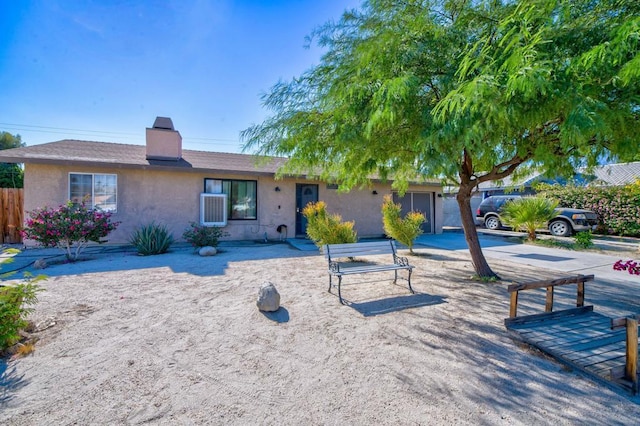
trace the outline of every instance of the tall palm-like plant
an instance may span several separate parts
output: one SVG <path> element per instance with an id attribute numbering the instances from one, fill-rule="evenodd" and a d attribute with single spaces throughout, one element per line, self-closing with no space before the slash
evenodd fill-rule
<path id="1" fill-rule="evenodd" d="M 516 230 L 526 230 L 529 240 L 533 241 L 537 240 L 536 229 L 546 228 L 548 222 L 556 215 L 555 210 L 559 202 L 550 199 L 539 197 L 525 197 L 512 200 L 505 204 L 501 213 L 501 218 L 504 223 Z"/>
<path id="2" fill-rule="evenodd" d="M 424 214 L 414 211 L 409 212 L 403 219 L 401 216 L 401 205 L 394 203 L 390 195 L 386 195 L 382 206 L 383 228 L 386 235 L 404 244 L 408 247 L 411 254 L 414 254 L 413 250 L 414 240 L 423 233 L 421 226 L 426 220 Z"/>
<path id="3" fill-rule="evenodd" d="M 309 203 L 303 210 L 303 214 L 308 221 L 306 233 L 309 237 L 319 248 L 326 244 L 332 244 L 353 243 L 357 242 L 357 232 L 353 229 L 355 221 L 343 222 L 341 216 L 337 214 L 331 214 L 326 211 L 326 203 L 322 201 L 314 203 Z"/>

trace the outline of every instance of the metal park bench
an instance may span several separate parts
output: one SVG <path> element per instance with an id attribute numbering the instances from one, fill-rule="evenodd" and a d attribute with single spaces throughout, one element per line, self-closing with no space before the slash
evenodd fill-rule
<path id="1" fill-rule="evenodd" d="M 334 276 L 338 277 L 338 282 L 337 286 L 340 303 L 344 304 L 341 294 L 341 283 L 343 275 L 361 274 L 391 271 L 395 273 L 394 283 L 397 282 L 399 270 L 408 270 L 408 276 L 407 278 L 409 290 L 414 293 L 410 282 L 413 266 L 409 264 L 408 259 L 397 255 L 396 243 L 392 240 L 384 240 L 386 241 L 367 242 L 340 244 L 330 244 L 322 246 L 328 263 L 328 268 L 330 281 L 328 291 L 330 292 L 333 285 L 332 278 Z M 388 255 L 390 258 L 388 263 L 375 263 L 367 261 L 355 261 L 356 258 L 360 258 L 378 255 Z"/>

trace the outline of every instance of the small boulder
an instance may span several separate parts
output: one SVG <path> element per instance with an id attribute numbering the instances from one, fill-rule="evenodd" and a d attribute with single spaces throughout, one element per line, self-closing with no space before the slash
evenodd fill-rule
<path id="1" fill-rule="evenodd" d="M 199 255 L 202 256 L 212 256 L 217 254 L 217 249 L 214 247 L 208 246 L 206 246 L 199 249 Z"/>
<path id="2" fill-rule="evenodd" d="M 35 268 L 33 269 L 43 269 L 47 268 L 48 264 L 47 265 L 46 259 L 37 259 L 34 263 L 33 267 Z"/>
<path id="3" fill-rule="evenodd" d="M 267 282 L 261 285 L 259 292 L 257 302 L 257 306 L 261 311 L 270 312 L 274 312 L 278 310 L 280 306 L 280 296 L 275 286 L 271 282 Z"/>

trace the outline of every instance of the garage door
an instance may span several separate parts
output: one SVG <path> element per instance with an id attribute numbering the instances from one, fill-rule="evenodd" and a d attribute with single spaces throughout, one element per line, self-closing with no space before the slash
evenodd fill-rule
<path id="1" fill-rule="evenodd" d="M 434 231 L 434 221 L 433 216 L 434 197 L 435 193 L 431 192 L 408 192 L 401 196 L 397 193 L 393 193 L 393 201 L 402 205 L 402 216 L 404 216 L 411 211 L 417 211 L 423 213 L 427 220 L 422 226 L 423 232 L 427 234 L 432 234 Z"/>

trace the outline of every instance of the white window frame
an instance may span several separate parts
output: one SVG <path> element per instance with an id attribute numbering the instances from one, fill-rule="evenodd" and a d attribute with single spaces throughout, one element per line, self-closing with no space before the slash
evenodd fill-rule
<path id="1" fill-rule="evenodd" d="M 69 172 L 68 177 L 68 190 L 67 192 L 69 201 L 72 199 L 71 188 L 71 175 L 78 175 L 91 176 L 91 192 L 90 207 L 93 209 L 98 209 L 115 213 L 117 212 L 118 198 L 118 178 L 117 174 L 107 173 L 97 173 L 75 172 Z M 112 176 L 115 180 L 115 207 L 113 208 L 105 209 L 101 207 L 96 205 L 95 200 L 95 175 L 106 176 Z"/>

